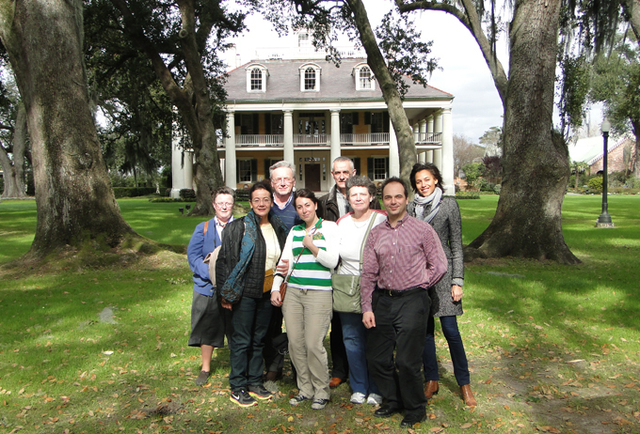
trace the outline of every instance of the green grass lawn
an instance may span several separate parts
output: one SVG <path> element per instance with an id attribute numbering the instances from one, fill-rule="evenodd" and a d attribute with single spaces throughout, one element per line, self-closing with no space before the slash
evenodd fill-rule
<path id="1" fill-rule="evenodd" d="M 293 409 L 287 399 L 296 389 L 289 374 L 276 384 L 280 391 L 274 400 L 246 410 L 237 407 L 228 400 L 228 349 L 217 350 L 210 384 L 200 389 L 192 383 L 199 370 L 199 350 L 187 347 L 192 287 L 185 255 L 164 251 L 152 256 L 124 255 L 121 260 L 102 267 L 89 267 L 71 259 L 52 272 L 3 266 L 0 273 L 0 433 L 109 433 L 113 432 L 154 433 L 176 432 L 195 433 L 275 432 L 290 433 L 400 433 L 400 415 L 389 419 L 374 419 L 372 407 L 350 405 L 348 384 L 333 390 L 332 401 L 324 411 L 312 411 L 308 404 Z M 441 392 L 428 403 L 429 419 L 414 431 L 429 433 L 535 433 L 640 433 L 640 333 L 638 328 L 640 312 L 638 260 L 640 256 L 640 196 L 610 196 L 609 209 L 616 229 L 595 229 L 595 221 L 601 210 L 600 196 L 566 196 L 563 212 L 564 235 L 568 245 L 584 263 L 573 267 L 516 259 L 486 260 L 466 265 L 464 314 L 459 320 L 472 371 L 472 387 L 480 404 L 474 409 L 465 407 L 459 397 L 445 341 L 437 330 L 438 355 L 441 367 Z M 124 217 L 138 233 L 161 243 L 187 244 L 195 225 L 202 220 L 181 216 L 176 203 L 151 203 L 144 199 L 121 199 L 119 203 Z M 4 201 L 0 203 L 0 265 L 16 259 L 29 250 L 36 224 L 34 201 Z M 480 200 L 460 200 L 465 244 L 487 227 L 497 204 L 497 196 L 482 196 Z"/>

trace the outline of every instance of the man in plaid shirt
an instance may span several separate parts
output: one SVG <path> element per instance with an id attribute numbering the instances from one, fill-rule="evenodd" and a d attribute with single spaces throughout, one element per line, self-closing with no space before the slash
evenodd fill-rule
<path id="1" fill-rule="evenodd" d="M 421 377 L 422 357 L 428 317 L 430 310 L 430 300 L 426 289 L 436 283 L 447 271 L 447 260 L 437 235 L 429 224 L 408 215 L 406 209 L 408 202 L 408 188 L 400 178 L 393 177 L 386 180 L 382 186 L 383 203 L 388 215 L 387 221 L 372 229 L 365 245 L 361 281 L 361 300 L 364 326 L 368 328 L 367 347 L 367 358 L 372 376 L 386 402 L 373 413 L 379 417 L 387 417 L 405 408 L 405 415 L 400 427 L 410 427 L 426 419 L 426 402 Z M 396 355 L 394 364 L 394 348 Z"/>

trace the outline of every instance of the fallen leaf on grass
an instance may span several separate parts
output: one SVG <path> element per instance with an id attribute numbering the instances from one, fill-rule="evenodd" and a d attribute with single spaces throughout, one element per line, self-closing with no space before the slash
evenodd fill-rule
<path id="1" fill-rule="evenodd" d="M 472 423 L 466 423 L 462 425 L 459 427 L 462 429 L 467 429 L 471 427 L 472 425 Z"/>

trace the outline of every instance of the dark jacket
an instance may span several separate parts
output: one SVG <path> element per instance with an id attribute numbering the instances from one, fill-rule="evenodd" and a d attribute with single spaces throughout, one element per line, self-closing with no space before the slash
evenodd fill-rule
<path id="1" fill-rule="evenodd" d="M 221 287 L 239 260 L 242 241 L 245 230 L 245 218 L 251 218 L 247 215 L 228 224 L 223 233 L 221 247 L 216 264 L 216 282 L 218 287 Z M 244 277 L 242 296 L 246 296 L 250 298 L 260 298 L 263 294 L 266 254 L 266 245 L 263 237 L 260 235 L 257 240 L 254 252 Z M 281 250 L 284 246 L 286 240 L 287 234 L 283 223 L 270 210 L 269 215 L 269 220 L 275 230 Z M 260 225 L 256 222 L 258 229 Z"/>
<path id="2" fill-rule="evenodd" d="M 319 198 L 319 204 L 317 212 L 318 217 L 326 219 L 326 220 L 336 222 L 340 218 L 340 214 L 337 201 L 337 186 L 334 185 L 329 193 Z M 370 209 L 381 209 L 377 196 L 370 204 Z"/>

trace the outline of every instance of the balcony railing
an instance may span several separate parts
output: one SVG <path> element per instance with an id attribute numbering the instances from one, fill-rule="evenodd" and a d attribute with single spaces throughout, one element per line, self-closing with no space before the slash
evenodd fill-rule
<path id="1" fill-rule="evenodd" d="M 293 134 L 293 144 L 296 145 L 310 146 L 317 145 L 330 145 L 330 141 L 329 137 L 325 134 Z"/>
<path id="2" fill-rule="evenodd" d="M 442 133 L 438 132 L 440 133 L 424 133 L 418 134 L 418 139 L 417 144 L 441 144 L 442 142 Z"/>
<path id="3" fill-rule="evenodd" d="M 246 134 L 235 135 L 236 145 L 241 147 L 254 146 L 283 146 L 283 134 L 254 134 L 250 135 Z"/>
<path id="4" fill-rule="evenodd" d="M 390 133 L 360 133 L 358 134 L 341 134 L 340 137 L 341 145 L 351 145 L 355 146 L 370 145 L 388 145 L 390 141 Z"/>
<path id="5" fill-rule="evenodd" d="M 387 146 L 390 142 L 390 133 L 360 133 L 358 134 L 340 134 L 340 142 L 341 146 Z M 284 134 L 258 134 L 246 135 L 239 134 L 235 136 L 236 147 L 275 147 L 282 148 L 284 143 Z M 330 135 L 326 134 L 293 134 L 293 146 L 330 146 Z M 416 144 L 420 145 L 429 144 L 442 144 L 442 133 L 418 134 L 418 140 Z"/>

